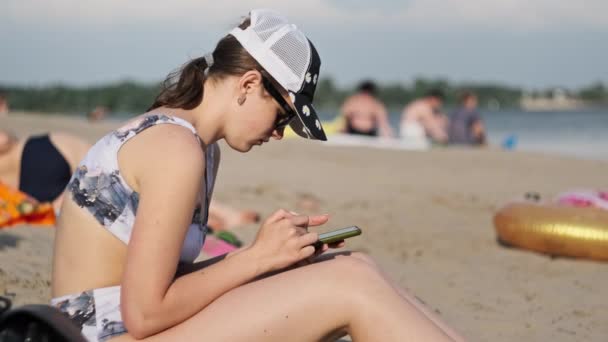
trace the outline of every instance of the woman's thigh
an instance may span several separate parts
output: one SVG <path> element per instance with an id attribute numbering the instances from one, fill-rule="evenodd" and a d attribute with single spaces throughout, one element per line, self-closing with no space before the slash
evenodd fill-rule
<path id="1" fill-rule="evenodd" d="M 306 341 L 321 340 L 330 334 L 335 335 L 345 330 L 357 305 L 358 293 L 363 292 L 357 287 L 364 287 L 368 284 L 381 281 L 380 277 L 368 263 L 355 258 L 336 258 L 289 270 L 243 285 L 224 294 L 200 312 L 182 323 L 147 339 L 147 341 L 286 341 Z M 132 339 L 128 336 L 123 336 L 111 341 L 128 341 Z"/>

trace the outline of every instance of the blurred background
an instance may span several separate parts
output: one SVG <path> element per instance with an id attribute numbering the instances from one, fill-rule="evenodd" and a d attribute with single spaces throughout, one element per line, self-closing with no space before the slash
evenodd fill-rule
<path id="1" fill-rule="evenodd" d="M 70 133 L 90 144 L 150 107 L 163 79 L 187 61 L 207 53 L 253 7 L 275 8 L 299 25 L 315 45 L 322 58 L 321 74 L 314 101 L 330 139 L 322 144 L 297 138 L 273 143 L 243 155 L 222 144 L 222 164 L 213 199 L 225 204 L 228 218 L 220 225 L 246 243 L 253 241 L 259 222 L 280 207 L 304 213 L 331 213 L 331 220 L 322 231 L 358 224 L 365 233 L 348 241 L 348 249 L 369 253 L 400 285 L 408 288 L 451 325 L 473 341 L 608 341 L 607 257 L 608 238 L 608 124 L 608 0 L 397 0 L 217 1 L 195 0 L 152 1 L 134 0 L 0 0 L 0 198 L 20 208 L 27 191 L 16 190 L 18 175 L 5 176 L 2 161 L 11 163 L 25 155 L 16 147 L 54 132 Z M 0 231 L 0 296 L 10 297 L 16 305 L 49 302 L 54 229 L 41 229 L 26 216 L 2 226 L 2 208 L 0 204 L 0 228 L 19 227 Z M 553 247 L 553 251 L 505 240 L 501 227 L 520 227 L 518 238 Z M 43 152 L 29 173 L 42 178 L 53 165 Z M 374 83 L 377 92 L 360 91 L 362 80 Z M 79 150 L 75 140 L 67 140 L 65 150 Z M 545 227 L 541 241 L 528 238 Z M 604 259 L 590 254 L 590 250 L 602 251 Z M 53 208 L 44 203 L 48 214 L 55 218 Z M 74 168 L 88 148 L 74 158 Z M 504 248 L 505 241 L 523 248 Z M 61 161 L 70 161 L 70 155 L 60 153 Z M 578 253 L 566 253 L 573 244 Z M 364 134 L 338 134 L 350 130 Z"/>
<path id="2" fill-rule="evenodd" d="M 206 53 L 252 7 L 269 7 L 281 11 L 302 28 L 316 45 L 322 56 L 322 74 L 315 105 L 326 121 L 336 117 L 343 100 L 352 93 L 360 80 L 374 80 L 378 88 L 378 96 L 388 108 L 390 125 L 398 132 L 401 112 L 408 103 L 436 87 L 446 94 L 445 112 L 457 107 L 459 94 L 466 89 L 477 94 L 480 114 L 486 124 L 489 144 L 597 159 L 608 159 L 608 65 L 608 17 L 608 3 L 602 0 L 558 2 L 549 0 L 492 2 L 481 0 L 454 1 L 446 0 L 379 0 L 246 1 L 215 2 L 200 0 L 177 0 L 172 3 L 147 1 L 4 0 L 0 15 L 0 92 L 8 101 L 6 110 L 106 116 L 120 120 L 144 112 L 157 92 L 162 79 L 189 59 Z"/>

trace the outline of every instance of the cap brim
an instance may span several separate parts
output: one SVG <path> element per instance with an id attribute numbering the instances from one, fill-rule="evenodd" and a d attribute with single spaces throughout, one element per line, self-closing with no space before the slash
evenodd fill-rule
<path id="1" fill-rule="evenodd" d="M 290 126 L 296 134 L 302 137 L 310 139 L 326 141 L 327 138 L 317 114 L 317 113 L 309 99 L 305 96 L 295 93 L 290 92 L 290 98 L 296 110 L 297 118 L 295 118 L 290 122 Z"/>

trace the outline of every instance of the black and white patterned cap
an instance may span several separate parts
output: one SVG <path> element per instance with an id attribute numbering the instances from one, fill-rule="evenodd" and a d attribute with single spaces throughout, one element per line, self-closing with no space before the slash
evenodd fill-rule
<path id="1" fill-rule="evenodd" d="M 295 25 L 288 22 L 286 18 L 275 11 L 264 9 L 257 9 L 250 12 L 250 26 L 244 30 L 237 27 L 230 32 L 262 67 L 287 91 L 296 111 L 298 118 L 291 121 L 290 125 L 297 134 L 306 138 L 320 140 L 327 140 L 320 121 L 312 104 L 315 90 L 318 81 L 321 62 L 315 47 Z"/>

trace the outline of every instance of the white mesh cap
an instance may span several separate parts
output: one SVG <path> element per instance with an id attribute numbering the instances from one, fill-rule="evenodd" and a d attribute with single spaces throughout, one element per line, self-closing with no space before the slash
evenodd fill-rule
<path id="1" fill-rule="evenodd" d="M 265 9 L 257 9 L 250 12 L 250 26 L 244 29 L 237 27 L 230 32 L 262 67 L 290 94 L 291 101 L 296 109 L 299 120 L 293 120 L 290 124 L 296 133 L 304 137 L 322 140 L 327 140 L 312 103 L 320 68 L 320 59 L 314 47 L 304 34 L 294 24 L 290 24 L 287 19 L 276 11 Z"/>

